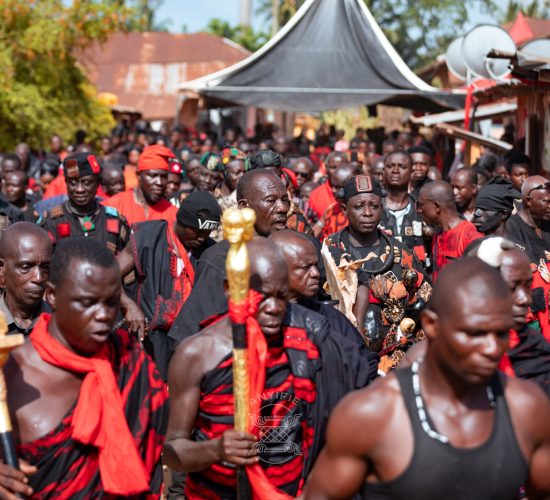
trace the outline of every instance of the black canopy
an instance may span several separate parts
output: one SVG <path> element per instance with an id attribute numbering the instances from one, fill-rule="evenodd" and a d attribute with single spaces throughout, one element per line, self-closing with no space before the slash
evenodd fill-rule
<path id="1" fill-rule="evenodd" d="M 297 13 L 270 42 L 246 59 L 217 73 L 183 84 L 180 89 L 198 91 L 212 105 L 230 103 L 291 111 L 315 111 L 380 103 L 396 105 L 418 110 L 433 111 L 463 107 L 464 95 L 441 91 L 428 85 L 410 70 L 391 45 L 362 0 L 307 0 Z"/>

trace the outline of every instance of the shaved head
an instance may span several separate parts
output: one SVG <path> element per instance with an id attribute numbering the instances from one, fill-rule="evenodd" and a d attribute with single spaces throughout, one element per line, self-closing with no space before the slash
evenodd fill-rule
<path id="1" fill-rule="evenodd" d="M 451 185 L 454 179 L 468 182 L 472 185 L 477 185 L 477 175 L 475 171 L 470 168 L 462 168 L 455 172 L 452 178 Z"/>
<path id="2" fill-rule="evenodd" d="M 452 186 L 448 183 L 444 181 L 434 181 L 424 185 L 420 191 L 420 195 L 423 196 L 432 201 L 437 202 L 444 207 L 454 207 L 454 195 Z"/>
<path id="3" fill-rule="evenodd" d="M 521 193 L 523 198 L 527 197 L 530 192 L 531 191 L 538 186 L 546 184 L 550 181 L 544 177 L 538 175 L 534 175 L 536 176 L 531 176 L 526 179 L 523 184 L 521 188 Z"/>
<path id="4" fill-rule="evenodd" d="M 261 286 L 266 277 L 273 275 L 281 276 L 284 283 L 288 283 L 288 274 L 286 261 L 279 249 L 273 242 L 266 238 L 262 237 L 254 237 L 247 245 L 250 262 L 250 287 L 261 291 Z"/>
<path id="5" fill-rule="evenodd" d="M 29 222 L 18 222 L 11 225 L 2 233 L 2 236 L 0 242 L 0 257 L 4 258 L 9 255 L 19 252 L 20 245 L 22 239 L 32 239 L 35 245 L 43 245 L 51 254 L 52 248 L 52 243 L 46 231 L 36 224 Z"/>
<path id="6" fill-rule="evenodd" d="M 446 266 L 438 275 L 430 305 L 430 309 L 437 313 L 440 319 L 458 314 L 468 314 L 464 306 L 470 301 L 476 301 L 476 303 L 482 303 L 492 300 L 511 300 L 511 295 L 508 286 L 497 269 L 492 267 L 476 257 L 465 257 Z"/>

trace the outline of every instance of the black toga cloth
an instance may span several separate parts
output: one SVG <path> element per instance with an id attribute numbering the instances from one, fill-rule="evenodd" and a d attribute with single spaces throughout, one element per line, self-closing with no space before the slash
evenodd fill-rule
<path id="1" fill-rule="evenodd" d="M 537 235 L 534 229 L 530 226 L 520 217 L 519 212 L 510 217 L 506 224 L 506 229 L 507 237 L 514 242 L 524 250 L 532 263 L 538 264 L 541 259 L 548 261 L 546 252 L 550 252 L 550 224 L 545 224 L 542 228 L 542 239 Z"/>

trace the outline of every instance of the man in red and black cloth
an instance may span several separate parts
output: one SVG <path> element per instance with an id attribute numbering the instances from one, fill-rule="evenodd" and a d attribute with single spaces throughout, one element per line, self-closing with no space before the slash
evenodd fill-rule
<path id="1" fill-rule="evenodd" d="M 132 270 L 136 273 L 137 285 L 136 303 L 124 293 L 122 300 L 123 309 L 131 329 L 137 329 L 144 342 L 145 349 L 153 357 L 162 375 L 166 379 L 168 362 L 171 350 L 167 333 L 191 292 L 195 279 L 195 267 L 203 251 L 216 243 L 210 238 L 210 233 L 218 228 L 222 211 L 213 195 L 204 191 L 196 191 L 185 198 L 177 211 L 176 222 L 172 223 L 160 220 L 143 222 L 133 226 L 129 245 L 117 257 L 123 276 L 128 275 Z M 146 336 L 144 331 L 145 323 L 148 327 Z"/>
<path id="2" fill-rule="evenodd" d="M 177 210 L 164 196 L 165 190 L 168 182 L 169 162 L 176 157 L 168 148 L 158 145 L 153 145 L 145 148 L 139 157 L 137 171 L 139 179 L 139 183 L 137 187 L 131 190 L 122 192 L 104 200 L 101 204 L 117 209 L 127 220 L 130 225 L 140 222 L 159 219 L 174 222 Z"/>
<path id="3" fill-rule="evenodd" d="M 17 471 L 5 465 L 0 466 L 0 492 L 4 498 L 11 490 L 40 500 L 48 498 L 79 500 L 94 498 L 159 498 L 162 481 L 161 455 L 168 415 L 168 403 L 165 385 L 151 360 L 128 331 L 114 329 L 120 305 L 121 275 L 114 256 L 100 243 L 89 239 L 75 238 L 60 242 L 52 261 L 45 295 L 53 314 L 42 314 L 33 329 L 28 342 L 12 352 L 5 369 L 9 404 L 21 470 Z"/>
<path id="4" fill-rule="evenodd" d="M 417 210 L 427 224 L 437 227 L 439 231 L 434 237 L 432 245 L 433 267 L 433 280 L 435 281 L 437 274 L 446 265 L 452 261 L 462 257 L 466 249 L 471 242 L 483 236 L 472 223 L 461 218 L 458 214 L 454 198 L 453 186 L 444 181 L 435 181 L 426 185 L 421 189 L 417 203 Z"/>
<path id="5" fill-rule="evenodd" d="M 63 170 L 67 186 L 68 200 L 52 209 L 41 223 L 54 243 L 66 238 L 77 237 L 87 237 L 99 241 L 113 252 L 117 253 L 125 247 L 128 241 L 129 229 L 125 218 L 115 209 L 111 207 L 104 207 L 97 202 L 96 197 L 101 169 L 95 156 L 89 153 L 77 153 L 66 158 L 63 162 Z"/>
<path id="6" fill-rule="evenodd" d="M 173 470 L 188 471 L 185 494 L 188 499 L 236 499 L 235 465 L 246 465 L 252 488 L 257 498 L 273 498 L 277 489 L 293 496 L 300 494 L 310 469 L 322 447 L 327 417 L 338 400 L 348 392 L 365 385 L 372 376 L 368 361 L 355 348 L 347 346 L 348 338 L 331 336 L 326 319 L 296 304 L 288 304 L 288 274 L 285 260 L 274 244 L 265 238 L 256 238 L 248 244 L 250 259 L 250 304 L 247 331 L 250 349 L 257 347 L 265 350 L 255 363 L 249 363 L 251 385 L 256 370 L 265 374 L 265 384 L 250 394 L 253 411 L 260 426 L 253 431 L 257 434 L 236 432 L 233 428 L 232 329 L 228 315 L 222 315 L 199 333 L 185 340 L 177 349 L 170 367 L 169 382 L 171 409 L 168 436 L 164 451 L 164 460 Z"/>

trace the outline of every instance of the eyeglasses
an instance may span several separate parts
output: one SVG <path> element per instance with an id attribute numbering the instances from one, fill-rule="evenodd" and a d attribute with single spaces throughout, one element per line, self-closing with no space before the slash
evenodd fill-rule
<path id="1" fill-rule="evenodd" d="M 309 174 L 302 172 L 294 172 L 297 177 L 309 178 Z"/>
<path id="2" fill-rule="evenodd" d="M 529 196 L 533 191 L 543 189 L 547 191 L 548 192 L 550 192 L 550 182 L 546 182 L 548 183 L 541 184 L 532 188 L 532 189 L 527 192 L 526 197 L 530 197 Z"/>

